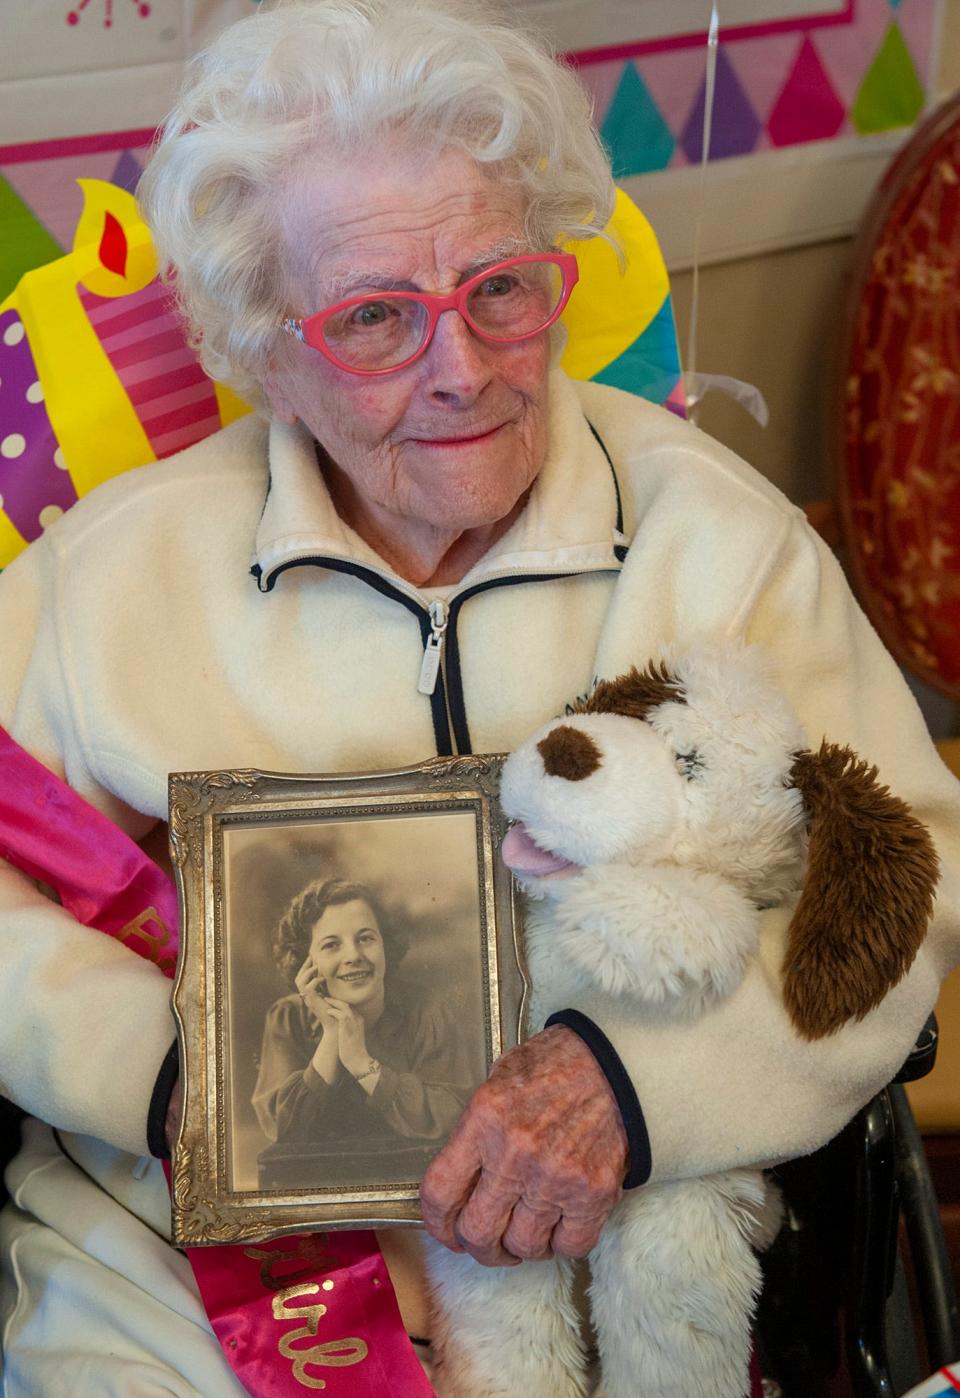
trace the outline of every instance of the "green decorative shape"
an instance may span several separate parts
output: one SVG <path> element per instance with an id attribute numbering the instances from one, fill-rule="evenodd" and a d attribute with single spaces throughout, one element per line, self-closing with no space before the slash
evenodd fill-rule
<path id="1" fill-rule="evenodd" d="M 925 92 L 912 57 L 897 22 L 893 21 L 888 28 L 882 44 L 863 80 L 850 113 L 853 124 L 860 134 L 872 134 L 913 124 L 921 113 L 925 103 Z"/>
<path id="2" fill-rule="evenodd" d="M 5 179 L 0 174 L 0 302 L 16 287 L 25 272 L 61 257 L 64 251 Z"/>
<path id="3" fill-rule="evenodd" d="M 675 147 L 675 140 L 633 62 L 627 62 L 621 79 L 600 129 L 602 139 L 610 155 L 614 177 L 618 179 L 665 168 L 669 163 Z"/>

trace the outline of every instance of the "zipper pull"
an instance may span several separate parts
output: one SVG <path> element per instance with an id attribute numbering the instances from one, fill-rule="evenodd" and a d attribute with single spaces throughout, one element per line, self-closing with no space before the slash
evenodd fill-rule
<path id="1" fill-rule="evenodd" d="M 435 691 L 440 667 L 447 621 L 446 607 L 443 601 L 436 599 L 431 602 L 429 610 L 431 625 L 431 634 L 427 641 L 423 656 L 417 689 L 419 693 L 425 695 L 432 695 Z"/>

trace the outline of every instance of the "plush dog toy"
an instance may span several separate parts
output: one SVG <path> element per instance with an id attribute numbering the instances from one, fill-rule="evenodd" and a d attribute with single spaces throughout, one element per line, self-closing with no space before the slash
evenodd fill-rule
<path id="1" fill-rule="evenodd" d="M 754 648 L 707 645 L 606 682 L 512 752 L 503 769 L 500 800 L 514 823 L 503 842 L 502 857 L 532 897 L 527 919 L 526 950 L 532 985 L 531 1032 L 586 985 L 631 1002 L 637 1016 L 695 1017 L 735 990 L 758 946 L 761 911 L 798 894 L 782 970 L 783 1002 L 799 1036 L 815 1040 L 866 1014 L 908 970 L 926 930 L 937 877 L 937 857 L 925 829 L 853 751 L 827 743 L 808 751 L 800 724 Z M 779 1209 L 760 1170 L 738 1170 L 629 1191 L 612 1212 L 590 1260 L 592 1309 L 606 1398 L 737 1398 L 748 1392 L 751 1320 L 761 1281 L 756 1254 L 776 1233 Z M 489 1271 L 467 1257 L 431 1249 L 430 1267 L 439 1309 L 435 1330 L 438 1394 L 465 1397 L 579 1398 L 587 1392 L 584 1353 L 571 1296 L 572 1264 L 560 1259 Z"/>

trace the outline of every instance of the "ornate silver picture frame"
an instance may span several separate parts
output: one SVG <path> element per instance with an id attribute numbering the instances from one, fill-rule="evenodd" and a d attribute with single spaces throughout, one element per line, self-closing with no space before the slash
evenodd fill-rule
<path id="1" fill-rule="evenodd" d="M 525 993 L 517 902 L 509 873 L 498 858 L 505 824 L 497 799 L 501 756 L 440 758 L 387 773 L 326 776 L 285 775 L 251 770 L 171 774 L 169 783 L 171 848 L 181 907 L 181 952 L 173 990 L 184 1090 L 183 1120 L 173 1159 L 173 1239 L 178 1246 L 262 1239 L 295 1231 L 420 1223 L 418 1188 L 423 1170 L 445 1141 L 471 1091 L 485 1079 L 494 1060 L 522 1037 Z"/>

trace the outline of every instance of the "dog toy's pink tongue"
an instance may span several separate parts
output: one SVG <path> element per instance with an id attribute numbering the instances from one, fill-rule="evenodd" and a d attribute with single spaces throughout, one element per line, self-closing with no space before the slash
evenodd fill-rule
<path id="1" fill-rule="evenodd" d="M 567 859 L 544 850 L 533 841 L 522 823 L 517 823 L 508 830 L 501 845 L 501 857 L 510 870 L 521 877 L 546 877 L 563 871 L 572 870 L 578 867 Z"/>

